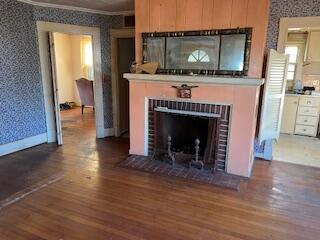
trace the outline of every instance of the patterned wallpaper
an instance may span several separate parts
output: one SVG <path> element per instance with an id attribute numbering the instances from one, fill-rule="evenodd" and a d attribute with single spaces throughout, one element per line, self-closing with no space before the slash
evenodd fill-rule
<path id="1" fill-rule="evenodd" d="M 102 68 L 104 76 L 103 84 L 105 120 L 105 128 L 112 128 L 112 110 L 111 69 L 111 49 L 110 44 L 109 29 L 121 27 L 122 19 L 120 16 L 108 16 L 67 10 L 37 7 L 11 0 L 0 0 L 0 7 L 0 101 L 0 145 L 37 135 L 46 132 L 46 127 L 41 77 L 40 62 L 36 26 L 36 20 L 46 21 L 95 27 L 101 28 L 102 54 Z"/>
<path id="2" fill-rule="evenodd" d="M 320 16 L 320 0 L 271 0 L 271 4 L 270 11 L 268 31 L 267 42 L 267 49 L 271 48 L 276 49 L 277 47 L 280 17 L 297 17 L 316 16 Z"/>
<path id="3" fill-rule="evenodd" d="M 46 124 L 45 120 L 43 99 L 39 59 L 36 32 L 36 26 L 33 20 L 33 7 L 10 0 L 1 0 L 0 3 L 0 94 L 0 145 L 40 134 L 46 132 Z"/>

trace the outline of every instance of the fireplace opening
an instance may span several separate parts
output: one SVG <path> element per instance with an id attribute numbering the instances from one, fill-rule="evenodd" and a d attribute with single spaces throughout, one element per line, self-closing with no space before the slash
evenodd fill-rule
<path id="1" fill-rule="evenodd" d="M 215 166 L 217 151 L 217 132 L 219 121 L 219 115 L 210 113 L 202 113 L 178 110 L 174 110 L 166 108 L 156 108 L 154 112 L 155 124 L 155 146 L 154 159 L 157 160 L 168 161 L 173 165 L 177 163 L 200 169 L 208 169 L 215 170 Z"/>
<path id="2" fill-rule="evenodd" d="M 199 157 L 204 163 L 204 168 L 220 172 L 225 172 L 227 161 L 229 128 L 231 108 L 229 105 L 215 104 L 173 100 L 149 99 L 148 104 L 148 157 L 162 163 L 166 163 L 162 160 L 169 160 L 169 163 L 172 162 L 171 156 L 173 155 L 177 167 L 192 169 L 188 164 L 195 158 L 195 138 L 199 137 Z M 171 129 L 171 141 L 170 141 L 172 153 L 168 158 L 168 129 Z M 165 125 L 161 126 L 163 119 L 167 115 L 177 115 L 178 120 L 165 120 Z M 181 124 L 179 119 L 183 119 L 183 117 L 194 118 L 190 124 Z M 195 136 L 193 135 L 185 137 L 183 134 L 189 134 L 190 129 L 199 133 Z M 182 134 L 176 134 L 175 129 L 179 133 L 180 129 L 184 130 Z M 196 127 L 196 130 L 192 129 L 200 123 L 203 127 Z M 173 121 L 169 125 L 166 121 Z M 212 130 L 213 134 L 207 134 Z M 170 168 L 170 164 L 164 164 Z M 163 126 L 164 130 L 159 131 Z M 184 165 L 179 164 L 184 161 Z M 190 140 L 184 140 L 190 137 Z M 184 145 L 183 142 L 188 142 Z M 180 146 L 182 142 L 183 147 Z M 176 141 L 181 138 L 182 140 Z M 163 116 L 160 114 L 166 114 Z"/>

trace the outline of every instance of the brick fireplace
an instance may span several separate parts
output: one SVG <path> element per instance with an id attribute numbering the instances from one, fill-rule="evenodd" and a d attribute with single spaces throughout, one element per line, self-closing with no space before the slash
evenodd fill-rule
<path id="1" fill-rule="evenodd" d="M 223 172 L 250 178 L 253 161 L 253 151 L 257 114 L 257 109 L 260 85 L 263 84 L 263 79 L 253 78 L 247 78 L 191 76 L 134 74 L 125 74 L 124 77 L 130 81 L 130 154 L 135 155 L 152 157 L 155 153 L 157 140 L 164 152 L 168 142 L 168 135 L 172 135 L 172 151 L 189 155 L 189 161 L 195 158 L 195 139 L 200 138 L 199 151 L 200 159 L 204 161 L 206 167 L 218 172 Z M 156 134 L 157 115 L 176 125 L 176 118 L 182 120 L 183 124 L 188 126 L 200 124 L 202 121 L 203 126 L 199 127 L 195 135 L 185 134 L 178 129 L 176 133 L 161 130 L 163 136 L 159 139 Z M 192 98 L 184 99 L 177 97 L 177 90 L 172 86 L 178 86 L 183 84 L 198 85 L 192 91 Z M 209 152 L 207 148 L 208 144 L 209 119 L 215 119 L 217 132 L 213 135 L 216 144 Z M 182 134 L 187 143 L 182 147 L 178 136 Z M 206 151 L 211 157 L 204 159 Z M 184 120 L 187 115 L 194 120 Z M 202 128 L 208 133 L 199 133 Z M 190 127 L 184 129 L 189 132 Z M 164 129 L 169 129 L 167 125 Z"/>
<path id="2" fill-rule="evenodd" d="M 226 169 L 229 129 L 229 119 L 231 106 L 229 105 L 204 103 L 184 100 L 148 99 L 148 156 L 154 156 L 158 151 L 167 154 L 168 136 L 171 138 L 172 152 L 174 152 L 178 162 L 190 162 L 195 156 L 195 140 L 199 139 L 199 159 L 204 165 L 203 167 L 216 171 L 220 171 L 224 172 Z M 164 154 L 160 154 L 160 160 Z"/>

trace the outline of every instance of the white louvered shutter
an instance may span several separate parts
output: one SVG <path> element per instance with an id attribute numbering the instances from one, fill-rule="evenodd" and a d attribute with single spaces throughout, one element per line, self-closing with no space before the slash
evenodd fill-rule
<path id="1" fill-rule="evenodd" d="M 280 130 L 283 108 L 285 94 L 286 82 L 286 77 L 288 65 L 288 59 L 285 54 L 281 54 L 276 51 L 271 49 L 269 55 L 267 66 L 266 78 L 264 86 L 264 90 L 262 107 L 260 123 L 259 138 L 260 143 L 265 140 L 275 139 L 278 140 L 280 134 Z"/>

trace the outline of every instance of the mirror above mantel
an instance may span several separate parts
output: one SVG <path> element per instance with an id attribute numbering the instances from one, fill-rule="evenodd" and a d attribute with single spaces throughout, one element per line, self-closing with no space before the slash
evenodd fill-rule
<path id="1" fill-rule="evenodd" d="M 250 50 L 251 46 L 252 28 L 239 28 L 235 29 L 230 29 L 208 30 L 197 31 L 165 32 L 142 33 L 143 41 L 143 62 L 159 62 L 159 67 L 157 73 L 163 74 L 200 75 L 217 75 L 238 76 L 242 77 L 248 75 Z"/>

